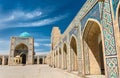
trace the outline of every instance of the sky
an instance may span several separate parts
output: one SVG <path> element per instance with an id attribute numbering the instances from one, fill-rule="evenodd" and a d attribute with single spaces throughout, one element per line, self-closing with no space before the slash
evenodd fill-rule
<path id="1" fill-rule="evenodd" d="M 34 39 L 34 45 L 35 49 L 34 51 L 39 54 L 44 53 L 42 54 L 47 53 L 50 51 L 51 47 L 51 33 L 52 29 L 54 26 L 58 26 L 61 30 L 61 33 L 63 33 L 78 12 L 85 2 L 87 0 L 0 0 L 0 54 L 9 54 L 10 50 L 10 38 L 13 36 L 18 36 L 23 32 L 28 32 Z"/>

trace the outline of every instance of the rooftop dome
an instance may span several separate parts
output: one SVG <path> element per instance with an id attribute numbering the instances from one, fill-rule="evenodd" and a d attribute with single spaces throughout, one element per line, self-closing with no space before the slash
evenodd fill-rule
<path id="1" fill-rule="evenodd" d="M 21 33 L 19 37 L 31 37 L 31 36 L 28 32 L 25 32 Z"/>

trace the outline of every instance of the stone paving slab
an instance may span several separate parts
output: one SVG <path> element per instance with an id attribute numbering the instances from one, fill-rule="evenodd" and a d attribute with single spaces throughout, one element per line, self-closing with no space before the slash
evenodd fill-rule
<path id="1" fill-rule="evenodd" d="M 74 76 L 76 75 L 71 75 L 71 74 L 66 72 L 65 74 L 62 70 L 49 67 L 48 65 L 28 65 L 26 66 L 0 66 L 0 78 L 81 78 L 79 77 Z"/>
<path id="2" fill-rule="evenodd" d="M 47 65 L 29 65 L 25 66 L 0 66 L 0 78 L 83 78 L 78 76 L 76 74 L 68 73 L 67 71 L 56 68 L 52 68 Z M 89 75 L 91 76 L 87 76 L 84 78 L 105 78 L 102 76 L 95 76 Z"/>

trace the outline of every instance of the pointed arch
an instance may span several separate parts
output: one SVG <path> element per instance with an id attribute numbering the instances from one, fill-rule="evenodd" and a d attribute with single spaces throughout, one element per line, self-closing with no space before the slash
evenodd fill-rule
<path id="1" fill-rule="evenodd" d="M 60 47 L 59 50 L 59 68 L 62 68 L 62 52 Z"/>
<path id="2" fill-rule="evenodd" d="M 65 70 L 66 68 L 67 70 L 67 63 L 68 65 L 67 57 L 68 53 L 67 50 L 67 46 L 65 42 L 63 45 L 63 55 L 64 63 L 63 61 L 64 65 L 63 64 Z"/>
<path id="3" fill-rule="evenodd" d="M 82 38 L 83 40 L 83 48 L 84 58 L 85 62 L 84 60 L 85 66 L 85 74 L 92 74 L 96 75 L 105 74 L 104 59 L 105 61 L 104 56 L 104 55 L 103 51 L 104 53 L 103 47 L 104 47 L 103 43 L 104 39 L 103 41 L 102 30 L 102 28 L 100 24 L 97 20 L 92 19 L 88 19 L 87 24 L 86 22 L 86 27 L 84 29 Z M 96 65 L 93 65 L 94 64 Z"/>
<path id="4" fill-rule="evenodd" d="M 27 45 L 23 44 L 25 43 L 22 43 L 18 44 L 15 48 L 14 57 L 19 56 L 22 58 L 22 64 L 26 64 L 27 57 L 28 53 L 28 49 Z"/>
<path id="5" fill-rule="evenodd" d="M 77 38 L 73 35 L 71 36 L 70 45 L 70 49 L 71 55 L 72 59 L 71 57 L 72 69 L 73 71 L 77 71 L 78 69 L 78 59 L 77 46 Z"/>

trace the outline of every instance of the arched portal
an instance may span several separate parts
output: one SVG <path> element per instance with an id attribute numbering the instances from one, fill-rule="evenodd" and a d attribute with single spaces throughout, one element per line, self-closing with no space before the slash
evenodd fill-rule
<path id="1" fill-rule="evenodd" d="M 40 58 L 39 61 L 40 64 L 43 64 L 43 58 Z"/>
<path id="2" fill-rule="evenodd" d="M 70 44 L 70 48 L 71 56 L 72 70 L 75 71 L 79 70 L 78 69 L 78 65 L 77 54 L 77 43 L 75 37 L 72 36 Z"/>
<path id="3" fill-rule="evenodd" d="M 24 44 L 22 43 L 18 45 L 15 47 L 14 57 L 19 56 L 22 58 L 21 62 L 22 64 L 26 64 L 27 57 L 28 53 L 28 47 Z"/>
<path id="4" fill-rule="evenodd" d="M 0 58 L 0 65 L 2 65 L 2 58 Z"/>
<path id="5" fill-rule="evenodd" d="M 34 59 L 34 64 L 37 64 L 37 58 Z"/>
<path id="6" fill-rule="evenodd" d="M 5 65 L 8 65 L 8 58 L 6 58 Z"/>
<path id="7" fill-rule="evenodd" d="M 56 55 L 54 51 L 54 67 L 56 67 Z"/>
<path id="8" fill-rule="evenodd" d="M 59 48 L 59 68 L 63 67 L 62 66 L 62 57 L 61 48 Z"/>
<path id="9" fill-rule="evenodd" d="M 56 67 L 58 67 L 58 51 L 56 51 Z"/>
<path id="10" fill-rule="evenodd" d="M 84 55 L 85 63 L 84 61 L 85 65 L 85 74 L 89 74 L 98 75 L 105 74 L 104 67 L 104 60 L 103 51 L 102 47 L 103 49 L 102 43 L 102 39 L 100 26 L 97 22 L 90 20 L 92 21 L 88 21 L 85 30 L 84 28 L 83 39 L 83 47 Z"/>
<path id="11" fill-rule="evenodd" d="M 21 55 L 22 59 L 22 64 L 26 64 L 26 54 L 23 54 Z"/>
<path id="12" fill-rule="evenodd" d="M 65 43 L 63 46 L 63 52 L 64 64 L 64 69 L 67 69 L 67 47 Z"/>

